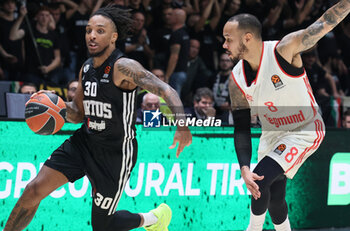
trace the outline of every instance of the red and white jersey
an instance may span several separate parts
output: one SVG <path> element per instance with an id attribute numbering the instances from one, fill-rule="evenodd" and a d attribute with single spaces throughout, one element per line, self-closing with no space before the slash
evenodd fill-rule
<path id="1" fill-rule="evenodd" d="M 276 57 L 275 52 L 278 41 L 267 41 L 263 43 L 262 54 L 258 71 L 255 80 L 248 86 L 244 68 L 244 63 L 241 59 L 233 69 L 232 74 L 233 79 L 245 96 L 250 105 L 252 115 L 258 115 L 261 122 L 263 131 L 289 131 L 297 129 L 310 122 L 314 119 L 318 112 L 317 111 L 318 106 L 313 95 L 307 76 L 304 69 L 302 74 L 298 76 L 293 76 L 288 74 L 283 70 Z"/>

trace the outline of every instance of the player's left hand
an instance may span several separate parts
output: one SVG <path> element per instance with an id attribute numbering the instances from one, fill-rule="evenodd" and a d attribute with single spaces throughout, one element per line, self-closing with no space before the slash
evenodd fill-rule
<path id="1" fill-rule="evenodd" d="M 186 128 L 185 126 L 183 127 L 178 127 L 175 133 L 174 138 L 173 144 L 168 148 L 172 149 L 175 148 L 177 144 L 178 141 L 179 143 L 179 145 L 177 149 L 176 156 L 179 157 L 179 155 L 183 150 L 185 146 L 189 146 L 192 142 L 192 136 L 190 131 L 187 126 Z"/>
<path id="2" fill-rule="evenodd" d="M 250 171 L 249 167 L 245 166 L 244 165 L 241 169 L 241 174 L 246 184 L 247 188 L 251 193 L 254 199 L 256 200 L 260 198 L 261 194 L 260 190 L 259 192 L 259 187 L 257 183 L 254 181 L 261 180 L 265 177 L 264 176 L 260 176 L 255 173 Z"/>

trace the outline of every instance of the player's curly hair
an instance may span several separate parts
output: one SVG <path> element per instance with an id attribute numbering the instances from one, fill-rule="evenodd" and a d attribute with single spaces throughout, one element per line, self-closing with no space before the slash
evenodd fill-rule
<path id="1" fill-rule="evenodd" d="M 115 4 L 110 4 L 105 7 L 99 9 L 94 13 L 92 14 L 90 18 L 96 15 L 101 15 L 108 18 L 112 21 L 113 21 L 115 28 L 118 34 L 118 39 L 124 40 L 129 34 L 129 32 L 132 27 L 132 25 L 133 21 L 131 17 L 130 10 L 123 9 L 119 6 Z"/>

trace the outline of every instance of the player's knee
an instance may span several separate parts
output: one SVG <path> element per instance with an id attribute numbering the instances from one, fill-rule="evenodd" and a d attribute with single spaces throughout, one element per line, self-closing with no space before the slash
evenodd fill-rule
<path id="1" fill-rule="evenodd" d="M 98 231 L 109 230 L 107 229 L 108 225 L 107 224 L 109 223 L 108 219 L 104 220 L 106 219 L 101 220 L 103 219 L 99 219 L 98 221 L 94 221 L 93 219 L 92 224 L 93 231 Z M 107 219 L 107 216 L 106 217 Z"/>
<path id="2" fill-rule="evenodd" d="M 111 231 L 118 230 L 123 231 L 130 230 L 123 227 L 118 224 L 115 224 L 114 220 L 113 222 L 113 216 L 109 216 L 105 215 L 107 216 L 99 216 L 99 218 L 97 219 L 93 219 L 92 221 L 92 225 L 93 231 Z"/>

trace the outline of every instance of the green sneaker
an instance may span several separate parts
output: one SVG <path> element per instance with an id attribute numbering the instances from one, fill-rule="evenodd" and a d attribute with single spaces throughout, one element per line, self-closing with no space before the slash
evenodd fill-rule
<path id="1" fill-rule="evenodd" d="M 171 220 L 172 214 L 172 212 L 170 208 L 167 204 L 163 203 L 156 208 L 150 211 L 151 212 L 158 218 L 158 221 L 154 224 L 149 226 L 143 227 L 148 231 L 168 231 L 168 228 L 167 228 Z"/>

